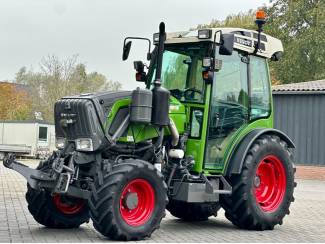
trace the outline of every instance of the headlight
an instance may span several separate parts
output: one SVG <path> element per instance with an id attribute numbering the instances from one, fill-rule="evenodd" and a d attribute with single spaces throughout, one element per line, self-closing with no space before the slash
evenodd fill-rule
<path id="1" fill-rule="evenodd" d="M 59 137 L 57 138 L 56 139 L 56 148 L 61 149 L 63 149 L 64 148 L 66 143 L 66 139 L 64 138 Z"/>
<path id="2" fill-rule="evenodd" d="M 153 43 L 158 43 L 159 41 L 159 33 L 154 33 L 153 36 Z"/>
<path id="3" fill-rule="evenodd" d="M 92 139 L 88 138 L 79 138 L 81 139 L 76 139 L 75 144 L 76 142 L 76 150 L 85 151 L 93 151 L 93 144 Z"/>

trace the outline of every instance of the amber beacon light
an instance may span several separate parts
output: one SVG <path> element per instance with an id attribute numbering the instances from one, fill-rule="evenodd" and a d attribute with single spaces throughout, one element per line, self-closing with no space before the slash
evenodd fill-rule
<path id="1" fill-rule="evenodd" d="M 258 10 L 256 13 L 256 21 L 265 21 L 266 19 L 266 14 L 264 10 Z"/>

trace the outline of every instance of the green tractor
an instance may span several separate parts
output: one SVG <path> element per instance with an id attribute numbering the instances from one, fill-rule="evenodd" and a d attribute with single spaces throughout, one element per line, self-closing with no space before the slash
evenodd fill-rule
<path id="1" fill-rule="evenodd" d="M 278 61 L 281 57 L 283 50 L 281 41 L 263 33 L 264 15 L 260 12 L 256 21 L 258 27 L 257 31 L 235 28 L 212 28 L 166 34 L 164 22 L 159 25 L 159 32 L 153 35 L 154 48 L 151 52 L 151 40 L 144 38 L 126 37 L 123 47 L 123 61 L 128 58 L 132 39 L 149 42 L 149 49 L 147 57 L 151 64 L 147 65 L 140 61 L 134 62 L 137 80 L 145 83 L 146 89 L 138 88 L 131 92 L 106 92 L 65 97 L 54 104 L 57 151 L 34 170 L 16 161 L 14 155 L 6 155 L 4 165 L 22 174 L 28 180 L 26 197 L 29 211 L 38 223 L 51 228 L 75 228 L 91 219 L 96 230 L 108 238 L 118 240 L 140 240 L 150 236 L 159 227 L 166 209 L 174 216 L 186 221 L 202 221 L 216 215 L 220 208 L 224 208 L 226 217 L 237 227 L 252 230 L 270 230 L 282 222 L 293 199 L 294 183 L 293 143 L 283 132 L 273 129 L 273 115 L 268 60 Z"/>

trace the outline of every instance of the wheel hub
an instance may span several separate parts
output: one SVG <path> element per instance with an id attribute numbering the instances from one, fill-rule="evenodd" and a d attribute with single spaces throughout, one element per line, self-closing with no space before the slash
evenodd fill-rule
<path id="1" fill-rule="evenodd" d="M 257 174 L 254 179 L 254 185 L 256 188 L 260 186 L 261 182 L 261 180 L 259 176 Z"/>
<path id="2" fill-rule="evenodd" d="M 125 198 L 123 200 L 123 206 L 128 209 L 131 210 L 135 209 L 137 207 L 138 203 L 138 194 L 135 192 L 131 192 L 127 193 Z"/>
<path id="3" fill-rule="evenodd" d="M 82 199 L 64 196 L 59 194 L 55 194 L 52 199 L 54 204 L 59 211 L 65 214 L 70 215 L 76 214 L 83 210 L 83 209 L 85 205 L 85 201 Z"/>
<path id="4" fill-rule="evenodd" d="M 146 223 L 151 217 L 154 211 L 155 205 L 155 192 L 151 184 L 147 180 L 143 179 L 134 179 L 127 184 L 122 191 L 120 198 L 120 216 L 128 225 L 133 226 L 140 226 Z"/>
<path id="5" fill-rule="evenodd" d="M 256 174 L 254 178 L 253 182 L 255 189 L 255 195 L 256 201 L 260 207 L 264 212 L 272 212 L 277 210 L 283 201 L 286 190 L 286 174 L 285 169 L 282 162 L 277 156 L 273 155 L 269 155 L 261 160 L 257 167 Z"/>

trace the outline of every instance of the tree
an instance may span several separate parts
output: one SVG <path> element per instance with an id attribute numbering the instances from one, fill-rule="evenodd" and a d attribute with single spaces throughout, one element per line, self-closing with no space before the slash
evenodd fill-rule
<path id="1" fill-rule="evenodd" d="M 18 88 L 15 84 L 4 82 L 0 84 L 0 120 L 24 120 L 29 118 L 31 114 L 31 101 L 29 97 L 28 92 L 23 88 Z"/>
<path id="2" fill-rule="evenodd" d="M 32 70 L 28 70 L 24 67 L 19 70 L 16 74 L 16 82 L 22 84 L 26 85 L 31 89 L 32 105 L 32 110 L 35 112 L 41 112 L 44 119 L 49 121 L 53 121 L 53 110 L 55 102 L 62 97 L 70 95 L 74 95 L 82 93 L 93 92 L 107 90 L 117 90 L 121 88 L 121 84 L 107 79 L 103 74 L 96 72 L 87 73 L 86 66 L 83 64 L 78 62 L 76 55 L 63 60 L 60 60 L 56 55 L 50 55 L 43 58 L 40 63 L 40 72 L 35 72 Z"/>
<path id="3" fill-rule="evenodd" d="M 322 0 L 278 0 L 267 10 L 269 17 L 269 22 L 266 27 L 265 31 L 270 34 L 277 37 L 282 40 L 285 50 L 283 60 L 277 63 L 272 63 L 271 68 L 276 78 L 283 83 L 300 82 L 305 81 L 316 80 L 325 78 L 325 2 Z"/>

